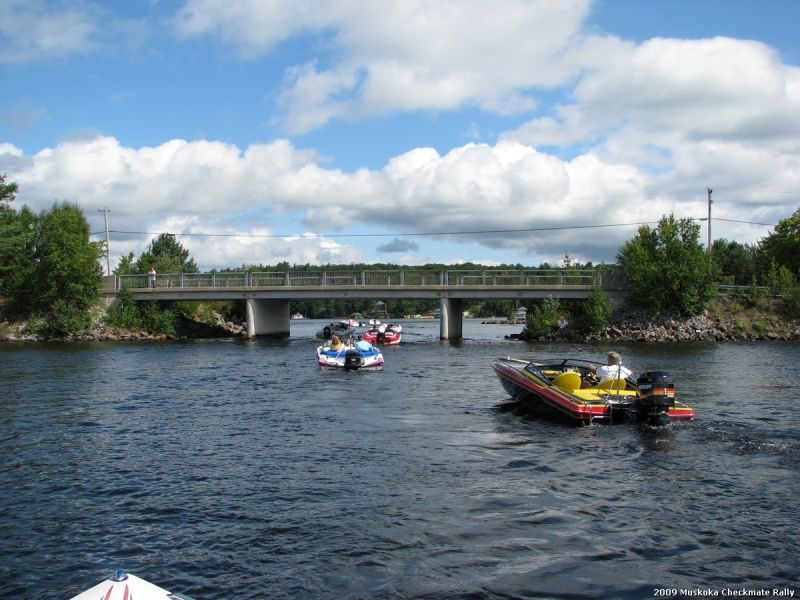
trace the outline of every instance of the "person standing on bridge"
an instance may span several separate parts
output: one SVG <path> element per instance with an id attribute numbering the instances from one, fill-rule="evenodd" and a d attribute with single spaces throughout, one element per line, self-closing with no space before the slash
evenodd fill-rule
<path id="1" fill-rule="evenodd" d="M 149 283 L 149 287 L 151 288 L 155 288 L 156 286 L 156 271 L 152 265 L 151 266 L 148 272 Z"/>

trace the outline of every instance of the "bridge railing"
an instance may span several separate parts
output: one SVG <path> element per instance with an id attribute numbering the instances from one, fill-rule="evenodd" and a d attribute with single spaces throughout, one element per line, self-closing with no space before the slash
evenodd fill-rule
<path id="1" fill-rule="evenodd" d="M 300 287 L 404 287 L 520 286 L 571 285 L 591 286 L 599 284 L 599 271 L 595 269 L 468 270 L 385 270 L 246 272 L 157 274 L 156 287 L 163 288 Z M 149 283 L 148 274 L 118 275 L 117 288 L 147 288 Z"/>

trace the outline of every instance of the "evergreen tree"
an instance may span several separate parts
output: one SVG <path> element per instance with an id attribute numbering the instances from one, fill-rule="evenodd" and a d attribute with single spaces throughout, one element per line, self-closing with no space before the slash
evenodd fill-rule
<path id="1" fill-rule="evenodd" d="M 176 236 L 172 234 L 162 233 L 156 239 L 152 241 L 133 266 L 133 272 L 138 273 L 147 273 L 152 265 L 159 274 L 176 273 L 198 273 L 199 269 L 187 250 L 176 240 Z"/>

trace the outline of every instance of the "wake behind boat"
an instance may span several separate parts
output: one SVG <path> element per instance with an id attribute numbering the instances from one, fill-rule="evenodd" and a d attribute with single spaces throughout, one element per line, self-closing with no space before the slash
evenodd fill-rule
<path id="1" fill-rule="evenodd" d="M 328 343 L 319 346 L 316 351 L 318 364 L 324 368 L 339 368 L 349 371 L 353 371 L 361 369 L 378 370 L 382 368 L 384 361 L 382 353 L 365 339 L 353 342 L 335 345 Z"/>
<path id="2" fill-rule="evenodd" d="M 694 419 L 695 411 L 675 398 L 674 380 L 671 373 L 663 371 L 644 372 L 635 380 L 619 377 L 598 383 L 592 368 L 597 362 L 578 359 L 525 360 L 510 358 L 495 359 L 491 364 L 505 390 L 525 410 L 535 415 L 555 418 L 575 424 L 608 423 L 645 423 L 651 425 L 665 425 L 672 421 Z"/>
<path id="3" fill-rule="evenodd" d="M 109 578 L 72 598 L 72 600 L 193 600 L 189 596 L 172 593 L 134 575 L 127 573 L 123 570 L 117 570 Z"/>

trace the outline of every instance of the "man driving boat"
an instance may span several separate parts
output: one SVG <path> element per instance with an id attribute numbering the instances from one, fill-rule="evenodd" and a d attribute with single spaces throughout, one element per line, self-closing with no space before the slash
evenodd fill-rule
<path id="1" fill-rule="evenodd" d="M 595 374 L 599 380 L 598 383 L 601 383 L 609 379 L 623 379 L 633 377 L 633 372 L 622 365 L 622 357 L 617 351 L 612 351 L 608 353 L 606 365 L 598 367 L 595 365 L 590 365 L 589 370 Z"/>

